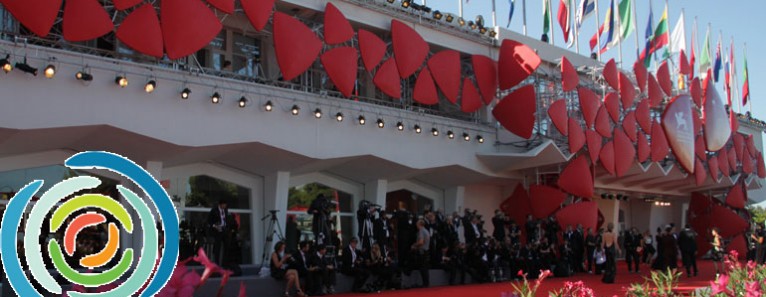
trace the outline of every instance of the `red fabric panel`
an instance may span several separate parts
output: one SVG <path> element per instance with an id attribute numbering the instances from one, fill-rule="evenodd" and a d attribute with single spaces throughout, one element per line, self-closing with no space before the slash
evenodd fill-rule
<path id="1" fill-rule="evenodd" d="M 672 96 L 672 79 L 671 81 L 667 60 L 664 60 L 661 64 L 657 70 L 656 75 L 657 80 L 663 91 L 667 96 Z"/>
<path id="2" fill-rule="evenodd" d="M 679 58 L 679 70 L 678 68 L 679 73 L 687 75 L 690 74 L 691 70 L 690 68 L 689 61 L 683 49 L 680 51 Z"/>
<path id="3" fill-rule="evenodd" d="M 358 54 L 356 49 L 352 47 L 337 47 L 323 53 L 320 60 L 326 70 L 329 77 L 338 90 L 346 97 L 351 97 L 353 92 L 357 76 L 358 62 Z"/>
<path id="4" fill-rule="evenodd" d="M 694 173 L 695 181 L 696 185 L 699 186 L 703 185 L 706 180 L 707 176 L 707 171 L 705 170 L 704 165 L 702 162 L 699 158 L 695 158 L 695 169 Z"/>
<path id="5" fill-rule="evenodd" d="M 63 35 L 66 40 L 75 42 L 80 41 L 84 41 L 94 39 L 102 36 L 112 31 L 114 26 L 109 15 L 100 3 L 95 0 L 67 0 L 64 8 L 63 29 Z"/>
<path id="6" fill-rule="evenodd" d="M 737 183 L 731 187 L 725 198 L 725 203 L 730 206 L 734 208 L 741 209 L 745 208 L 746 203 L 742 183 Z"/>
<path id="7" fill-rule="evenodd" d="M 573 195 L 581 197 L 587 197 L 589 198 L 593 196 L 594 188 L 593 176 L 590 167 L 589 163 L 585 155 L 581 155 L 568 163 L 561 173 L 557 183 L 560 189 Z"/>
<path id="8" fill-rule="evenodd" d="M 616 175 L 614 141 L 608 141 L 602 148 L 599 154 L 599 159 L 601 162 L 603 168 L 607 170 L 610 175 Z"/>
<path id="9" fill-rule="evenodd" d="M 717 151 L 724 147 L 730 137 L 732 132 L 728 116 L 730 115 L 726 110 L 724 103 L 715 88 L 707 88 L 705 94 L 706 99 L 704 103 L 703 113 L 702 117 L 705 125 L 704 133 L 705 143 L 707 150 L 713 152 Z"/>
<path id="10" fill-rule="evenodd" d="M 585 231 L 591 228 L 596 230 L 598 222 L 598 205 L 594 202 L 581 202 L 579 203 L 571 204 L 565 207 L 556 213 L 556 218 L 560 226 L 564 228 L 569 225 L 575 226 L 581 223 Z"/>
<path id="11" fill-rule="evenodd" d="M 713 156 L 708 159 L 708 169 L 711 176 L 714 182 L 718 182 L 719 180 L 720 167 L 718 163 L 718 158 L 715 156 Z"/>
<path id="12" fill-rule="evenodd" d="M 487 56 L 481 55 L 472 55 L 472 62 L 474 74 L 480 91 L 485 104 L 489 105 L 495 98 L 498 86 L 497 67 L 497 63 Z"/>
<path id="13" fill-rule="evenodd" d="M 340 10 L 330 2 L 327 2 L 324 17 L 324 28 L 323 28 L 325 43 L 332 45 L 342 43 L 352 39 L 354 36 L 354 31 L 348 20 Z"/>
<path id="14" fill-rule="evenodd" d="M 241 5 L 245 13 L 253 27 L 258 31 L 262 31 L 265 27 L 268 22 L 274 7 L 275 0 L 240 0 Z"/>
<path id="15" fill-rule="evenodd" d="M 652 126 L 651 141 L 651 160 L 654 162 L 659 162 L 665 159 L 668 153 L 669 147 L 668 141 L 663 129 L 659 123 L 655 120 Z"/>
<path id="16" fill-rule="evenodd" d="M 737 159 L 736 153 L 736 149 L 733 147 L 732 147 L 728 150 L 727 154 L 729 161 L 730 169 L 731 167 L 732 171 L 736 171 L 737 169 L 738 157 Z"/>
<path id="17" fill-rule="evenodd" d="M 739 234 L 731 240 L 729 244 L 726 246 L 725 250 L 727 253 L 731 253 L 731 251 L 736 251 L 738 255 L 738 259 L 742 260 L 746 258 L 747 254 L 747 243 L 745 239 L 743 234 Z"/>
<path id="18" fill-rule="evenodd" d="M 541 62 L 541 60 L 534 50 L 523 44 L 510 39 L 504 39 L 502 42 L 499 55 L 499 84 L 501 90 L 506 90 L 520 83 L 536 70 Z"/>
<path id="19" fill-rule="evenodd" d="M 754 142 L 754 138 L 753 135 L 749 135 L 746 139 L 746 147 L 751 157 L 755 158 L 759 152 L 755 146 Z"/>
<path id="20" fill-rule="evenodd" d="M 605 65 L 602 74 L 607 83 L 615 90 L 619 90 L 619 83 L 618 70 L 614 59 L 610 59 Z"/>
<path id="21" fill-rule="evenodd" d="M 143 1 L 141 0 L 112 0 L 112 2 L 117 10 L 124 10 L 130 8 L 139 4 Z"/>
<path id="22" fill-rule="evenodd" d="M 646 133 L 651 133 L 652 120 L 650 111 L 649 100 L 645 99 L 640 101 L 639 102 L 635 110 L 635 114 L 636 120 L 639 126 Z"/>
<path id="23" fill-rule="evenodd" d="M 555 188 L 543 185 L 531 185 L 529 190 L 530 194 L 530 202 L 533 215 L 539 219 L 546 218 L 554 213 L 561 205 L 567 197 L 567 194 Z"/>
<path id="24" fill-rule="evenodd" d="M 664 95 L 659 84 L 653 75 L 649 73 L 648 84 L 648 98 L 651 107 L 659 107 L 663 100 Z"/>
<path id="25" fill-rule="evenodd" d="M 437 85 L 444 95 L 451 103 L 456 104 L 460 92 L 461 74 L 460 56 L 459 52 L 452 50 L 444 50 L 437 53 L 430 58 L 427 64 Z"/>
<path id="26" fill-rule="evenodd" d="M 322 42 L 311 29 L 299 20 L 281 12 L 275 12 L 273 24 L 274 30 L 274 46 L 279 67 L 283 75 L 283 80 L 289 81 L 305 72 L 313 63 L 319 54 L 322 48 Z"/>
<path id="27" fill-rule="evenodd" d="M 382 60 L 386 52 L 386 43 L 373 33 L 362 29 L 359 29 L 358 36 L 359 47 L 364 65 L 368 72 L 371 72 Z"/>
<path id="28" fill-rule="evenodd" d="M 468 113 L 472 113 L 477 111 L 482 105 L 482 100 L 479 91 L 473 83 L 469 78 L 465 78 L 463 83 L 463 87 L 461 99 L 461 111 Z"/>
<path id="29" fill-rule="evenodd" d="M 190 55 L 205 47 L 216 37 L 223 27 L 221 23 L 213 12 L 200 0 L 163 0 L 161 3 L 161 24 L 166 52 L 169 58 L 173 60 Z M 297 40 L 303 38 L 309 38 L 305 34 L 299 35 L 295 35 L 278 34 L 278 29 L 275 29 L 275 45 L 280 38 L 277 36 L 282 35 L 282 39 L 288 39 Z M 305 48 L 300 48 L 304 54 L 311 53 Z M 291 45 L 299 45 L 302 43 L 298 42 Z M 276 53 L 279 57 L 279 48 Z M 300 23 L 299 21 L 293 19 L 295 22 Z M 275 28 L 277 22 L 275 17 Z"/>
<path id="30" fill-rule="evenodd" d="M 742 161 L 741 159 L 742 165 L 742 171 L 746 174 L 750 174 L 754 172 L 755 170 L 755 159 L 751 157 L 750 156 L 749 154 L 745 154 L 744 153 Z"/>
<path id="31" fill-rule="evenodd" d="M 585 138 L 585 134 L 582 128 L 577 120 L 573 118 L 568 118 L 568 139 L 569 149 L 571 153 L 575 153 L 581 150 L 585 144 L 586 140 Z"/>
<path id="32" fill-rule="evenodd" d="M 377 71 L 373 80 L 374 84 L 385 94 L 396 99 L 401 99 L 401 79 L 397 71 L 395 59 L 392 57 L 385 61 L 382 65 Z"/>
<path id="33" fill-rule="evenodd" d="M 709 213 L 712 208 L 713 202 L 710 197 L 698 192 L 693 192 L 691 196 L 690 204 L 689 209 L 691 216 L 701 216 Z"/>
<path id="34" fill-rule="evenodd" d="M 46 37 L 49 33 L 56 20 L 62 4 L 62 0 L 4 0 L 2 3 L 3 7 L 13 15 L 15 19 L 37 36 Z"/>
<path id="35" fill-rule="evenodd" d="M 579 76 L 575 69 L 571 63 L 566 57 L 567 56 L 562 56 L 561 66 L 562 82 L 562 87 L 563 91 L 568 92 L 574 90 L 578 86 L 579 82 Z"/>
<path id="36" fill-rule="evenodd" d="M 692 115 L 692 104 L 690 95 L 679 95 L 672 99 L 666 108 L 662 116 L 662 126 L 669 144 L 679 164 L 688 172 L 694 172 L 695 168 L 694 153 L 695 148 Z"/>
<path id="37" fill-rule="evenodd" d="M 559 99 L 551 104 L 547 111 L 548 115 L 555 126 L 561 134 L 565 136 L 569 135 L 568 124 L 568 118 L 566 99 Z"/>
<path id="38" fill-rule="evenodd" d="M 638 129 L 636 123 L 636 114 L 633 112 L 635 111 L 631 111 L 627 113 L 623 119 L 622 127 L 630 141 L 635 142 L 637 141 L 637 131 Z"/>
<path id="39" fill-rule="evenodd" d="M 207 0 L 207 2 L 220 11 L 226 13 L 226 14 L 230 14 L 234 13 L 235 6 L 234 1 L 235 0 Z"/>
<path id="40" fill-rule="evenodd" d="M 531 138 L 534 126 L 536 109 L 536 93 L 533 85 L 528 85 L 518 89 L 501 100 L 495 107 L 492 112 L 494 117 L 509 131 L 523 138 L 527 139 Z"/>
<path id="41" fill-rule="evenodd" d="M 596 117 L 599 109 L 601 105 L 601 103 L 597 95 L 591 90 L 584 87 L 577 87 L 581 113 L 582 112 L 587 128 L 593 128 Z"/>
<path id="42" fill-rule="evenodd" d="M 736 116 L 732 108 L 729 111 L 729 120 L 732 132 L 732 134 L 736 134 L 739 129 L 739 123 L 737 115 Z"/>
<path id="43" fill-rule="evenodd" d="M 606 108 L 606 105 L 602 105 L 599 109 L 597 116 L 596 115 L 595 129 L 600 135 L 606 138 L 612 138 L 612 130 L 611 121 L 609 117 L 608 112 Z"/>
<path id="44" fill-rule="evenodd" d="M 720 229 L 720 234 L 724 237 L 731 237 L 744 231 L 748 228 L 748 222 L 733 211 L 721 205 L 714 205 L 710 217 L 712 221 L 712 225 Z"/>
<path id="45" fill-rule="evenodd" d="M 702 159 L 706 159 L 706 154 L 704 141 L 702 137 L 698 136 L 695 141 L 695 148 L 694 152 L 697 157 Z"/>
<path id="46" fill-rule="evenodd" d="M 694 130 L 694 134 L 695 136 L 700 135 L 700 134 L 702 130 L 702 121 L 701 117 L 699 113 L 696 109 L 692 109 L 692 119 Z"/>
<path id="47" fill-rule="evenodd" d="M 727 149 L 726 150 L 725 148 L 720 150 L 717 156 L 720 171 L 724 176 L 729 177 L 731 172 L 730 163 L 729 164 Z"/>
<path id="48" fill-rule="evenodd" d="M 435 84 L 428 68 L 423 68 L 420 72 L 416 80 L 413 92 L 413 99 L 417 102 L 421 104 L 428 105 L 433 105 L 438 104 L 438 96 Z"/>
<path id="49" fill-rule="evenodd" d="M 529 196 L 527 192 L 524 188 L 521 183 L 519 183 L 512 194 L 500 205 L 500 209 L 512 219 L 517 225 L 522 226 L 526 221 L 527 215 L 532 213 Z"/>
<path id="50" fill-rule="evenodd" d="M 643 132 L 639 131 L 638 133 L 637 140 L 637 159 L 639 163 L 643 163 L 644 162 L 649 158 L 651 151 L 650 143 L 649 142 L 646 137 L 646 136 Z"/>
<path id="51" fill-rule="evenodd" d="M 401 78 L 406 78 L 415 73 L 422 65 L 429 52 L 429 46 L 421 36 L 412 28 L 399 20 L 391 19 L 391 31 L 393 43 L 394 56 L 396 57 L 397 69 Z"/>
<path id="52" fill-rule="evenodd" d="M 585 131 L 586 135 L 586 140 L 588 148 L 589 155 L 593 163 L 598 161 L 600 150 L 601 152 L 603 138 L 598 133 L 589 129 Z"/>
<path id="53" fill-rule="evenodd" d="M 116 36 L 121 42 L 133 49 L 143 54 L 159 58 L 163 57 L 164 53 L 164 45 L 160 21 L 152 4 L 145 4 L 134 10 L 125 18 L 117 29 Z"/>
<path id="54" fill-rule="evenodd" d="M 620 177 L 624 176 L 633 165 L 636 158 L 636 151 L 631 141 L 624 131 L 623 132 L 624 126 L 623 129 L 615 129 L 614 142 L 614 151 L 615 171 L 617 176 Z"/>
<path id="55" fill-rule="evenodd" d="M 619 100 L 619 95 L 614 92 L 610 92 L 604 97 L 603 101 L 606 108 L 612 120 L 616 123 L 618 123 L 620 119 L 620 114 L 621 112 Z"/>
<path id="56" fill-rule="evenodd" d="M 619 90 L 623 109 L 629 109 L 633 104 L 636 94 L 635 88 L 630 80 L 627 75 L 626 75 L 619 71 L 619 84 L 620 86 Z"/>
<path id="57" fill-rule="evenodd" d="M 763 154 L 760 154 L 760 152 L 757 156 L 757 176 L 762 179 L 766 178 L 766 164 L 764 163 L 764 159 Z"/>
<path id="58" fill-rule="evenodd" d="M 690 84 L 690 94 L 692 97 L 694 102 L 698 107 L 702 107 L 703 106 L 702 101 L 702 90 L 699 78 L 695 77 Z"/>
<path id="59" fill-rule="evenodd" d="M 743 160 L 743 156 L 745 153 L 745 138 L 742 134 L 738 133 L 735 133 L 733 137 L 733 141 L 736 154 L 736 158 L 739 160 Z"/>
<path id="60" fill-rule="evenodd" d="M 633 66 L 634 74 L 635 75 L 640 92 L 642 93 L 646 91 L 647 77 L 648 75 L 647 70 L 643 63 L 639 60 L 637 60 L 634 64 Z"/>

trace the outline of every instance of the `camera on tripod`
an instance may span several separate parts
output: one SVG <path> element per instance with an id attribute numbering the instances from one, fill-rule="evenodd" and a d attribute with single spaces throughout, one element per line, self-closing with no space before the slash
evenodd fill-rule
<path id="1" fill-rule="evenodd" d="M 358 211 L 370 211 L 368 210 L 373 209 L 372 213 L 381 211 L 383 207 L 377 204 L 371 203 L 372 202 L 365 200 L 361 200 L 359 206 Z"/>

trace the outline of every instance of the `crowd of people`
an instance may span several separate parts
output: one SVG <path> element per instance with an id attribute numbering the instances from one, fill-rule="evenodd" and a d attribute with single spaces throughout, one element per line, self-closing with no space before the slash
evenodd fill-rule
<path id="1" fill-rule="evenodd" d="M 472 282 L 481 283 L 503 281 L 520 277 L 517 272 L 522 271 L 533 278 L 543 270 L 551 270 L 555 276 L 566 277 L 579 273 L 602 274 L 604 283 L 613 283 L 617 272 L 617 258 L 625 258 L 630 273 L 640 273 L 642 268 L 660 269 L 677 268 L 679 259 L 688 276 L 697 274 L 696 258 L 698 234 L 688 226 L 679 231 L 672 223 L 657 229 L 655 235 L 632 228 L 619 233 L 611 223 L 597 230 L 579 225 L 561 226 L 554 216 L 544 219 L 536 219 L 530 215 L 524 223 L 518 224 L 498 210 L 488 223 L 478 212 L 467 209 L 462 213 L 446 214 L 440 211 L 426 211 L 420 215 L 409 212 L 404 204 L 389 214 L 377 205 L 365 201 L 357 210 L 358 230 L 357 236 L 340 246 L 336 240 L 324 240 L 325 244 L 319 244 L 315 241 L 301 241 L 297 247 L 289 247 L 280 241 L 271 257 L 271 273 L 274 278 L 287 280 L 285 296 L 293 289 L 300 295 L 318 296 L 334 293 L 335 273 L 341 273 L 354 278 L 353 288 L 354 292 L 368 292 L 402 288 L 401 275 L 420 274 L 420 283 L 414 287 L 429 287 L 430 269 L 442 269 L 448 274 L 449 285 L 464 284 L 468 276 Z M 723 242 L 715 229 L 709 235 L 715 261 L 722 258 Z M 315 238 L 326 238 L 323 228 L 314 228 Z M 490 223 L 493 231 L 486 232 Z"/>

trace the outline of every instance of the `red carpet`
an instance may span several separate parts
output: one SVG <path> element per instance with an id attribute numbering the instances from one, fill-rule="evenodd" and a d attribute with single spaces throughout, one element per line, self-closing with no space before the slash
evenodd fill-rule
<path id="1" fill-rule="evenodd" d="M 641 266 L 641 274 L 627 273 L 627 264 L 621 260 L 618 264 L 618 272 L 615 284 L 605 284 L 600 281 L 600 276 L 580 273 L 568 278 L 549 278 L 544 281 L 537 292 L 537 296 L 547 296 L 550 290 L 560 289 L 566 281 L 576 281 L 581 280 L 596 292 L 596 296 L 624 296 L 627 288 L 634 283 L 642 283 L 645 276 L 650 276 L 648 266 Z M 500 297 L 502 292 L 512 292 L 513 288 L 510 283 L 494 283 L 492 284 L 436 287 L 425 289 L 417 289 L 382 292 L 374 296 L 391 297 L 495 297 Z M 679 291 L 688 292 L 700 287 L 706 287 L 714 277 L 714 269 L 711 261 L 698 260 L 699 276 L 688 278 L 684 275 L 680 278 Z M 343 294 L 337 296 L 350 297 L 369 297 L 371 294 Z"/>

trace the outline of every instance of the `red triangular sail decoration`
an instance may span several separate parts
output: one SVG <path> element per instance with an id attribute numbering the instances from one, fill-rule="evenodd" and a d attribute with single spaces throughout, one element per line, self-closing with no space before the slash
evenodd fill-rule
<path id="1" fill-rule="evenodd" d="M 510 197 L 509 197 L 500 205 L 500 209 L 512 219 L 520 225 L 527 220 L 527 215 L 532 213 L 532 209 L 530 204 L 530 200 L 529 196 L 527 192 L 524 188 L 521 183 L 519 183 Z"/>
<path id="2" fill-rule="evenodd" d="M 702 120 L 701 116 L 697 110 L 693 108 L 692 111 L 692 119 L 695 137 L 701 134 L 702 128 Z"/>
<path id="3" fill-rule="evenodd" d="M 345 42 L 352 39 L 354 36 L 354 31 L 349 21 L 337 7 L 330 2 L 327 2 L 324 17 L 324 35 L 325 43 L 333 45 Z"/>
<path id="4" fill-rule="evenodd" d="M 534 126 L 536 109 L 536 93 L 533 85 L 528 85 L 518 89 L 501 100 L 495 107 L 492 112 L 494 117 L 509 131 L 523 138 L 527 139 L 531 138 Z"/>
<path id="5" fill-rule="evenodd" d="M 523 44 L 510 39 L 504 39 L 501 45 L 498 64 L 499 80 L 500 89 L 505 90 L 510 88 L 520 83 L 535 71 L 540 64 L 541 60 L 534 50 Z"/>
<path id="6" fill-rule="evenodd" d="M 417 102 L 421 104 L 428 105 L 433 105 L 438 104 L 438 96 L 436 87 L 428 68 L 423 68 L 420 72 L 418 76 L 414 87 L 413 94 L 413 99 Z"/>
<path id="7" fill-rule="evenodd" d="M 548 114 L 550 118 L 554 125 L 562 135 L 567 136 L 569 133 L 568 127 L 568 123 L 569 117 L 568 118 L 566 99 L 559 99 L 551 104 L 548 110 Z"/>
<path id="8" fill-rule="evenodd" d="M 705 143 L 707 150 L 713 152 L 718 151 L 725 146 L 729 139 L 732 132 L 727 112 L 724 103 L 715 88 L 708 86 L 705 90 L 705 95 L 706 99 L 704 103 L 703 113 L 702 117 L 705 125 L 704 134 Z"/>
<path id="9" fill-rule="evenodd" d="M 587 128 L 593 128 L 598 111 L 601 105 L 601 103 L 597 95 L 590 90 L 584 87 L 577 87 L 580 106 L 580 109 L 583 115 Z"/>
<path id="10" fill-rule="evenodd" d="M 634 72 L 640 92 L 642 93 L 646 91 L 647 77 L 648 73 L 646 68 L 643 63 L 639 60 L 637 60 L 634 64 L 633 68 Z"/>
<path id="11" fill-rule="evenodd" d="M 169 59 L 173 60 L 193 54 L 206 46 L 216 37 L 223 27 L 221 23 L 214 13 L 200 0 L 163 0 L 161 3 L 161 25 L 165 50 Z M 299 35 L 290 35 L 284 34 L 282 39 L 299 39 L 307 36 Z M 275 48 L 278 38 L 277 30 L 275 28 Z M 294 50 L 307 51 L 307 48 L 299 48 Z M 292 43 L 292 45 L 299 45 L 300 43 Z M 310 29 L 306 28 L 310 33 Z M 279 56 L 279 49 L 277 53 Z"/>
<path id="12" fill-rule="evenodd" d="M 649 103 L 648 99 L 640 100 L 635 110 L 635 114 L 636 120 L 639 126 L 646 133 L 651 133 L 651 129 L 652 123 Z"/>
<path id="13" fill-rule="evenodd" d="M 751 157 L 755 158 L 758 151 L 755 146 L 754 142 L 754 138 L 752 134 L 748 136 L 746 140 L 746 147 Z"/>
<path id="14" fill-rule="evenodd" d="M 736 158 L 739 160 L 743 160 L 743 156 L 745 152 L 745 138 L 742 134 L 738 133 L 735 133 L 733 137 L 733 141 L 736 154 Z"/>
<path id="15" fill-rule="evenodd" d="M 609 92 L 604 98 L 604 104 L 612 120 L 617 124 L 620 120 L 620 114 L 621 108 L 620 110 L 619 95 L 614 92 Z"/>
<path id="16" fill-rule="evenodd" d="M 427 65 L 437 85 L 447 99 L 447 100 L 456 105 L 460 90 L 461 76 L 460 55 L 457 51 L 451 50 L 443 50 L 431 57 L 428 61 Z"/>
<path id="17" fill-rule="evenodd" d="M 239 0 L 242 7 L 252 26 L 258 31 L 262 31 L 265 27 L 268 22 L 274 8 L 275 0 Z"/>
<path id="18" fill-rule="evenodd" d="M 602 144 L 603 138 L 596 132 L 592 130 L 586 130 L 586 140 L 588 148 L 589 155 L 593 163 L 598 162 L 599 154 L 602 148 Z"/>
<path id="19" fill-rule="evenodd" d="M 702 89 L 699 78 L 695 77 L 690 84 L 690 90 L 689 92 L 692 97 L 693 101 L 695 105 L 701 108 L 703 106 L 702 99 Z"/>
<path id="20" fill-rule="evenodd" d="M 346 97 L 351 97 L 357 77 L 358 63 L 358 54 L 356 49 L 352 47 L 336 47 L 322 54 L 320 59 L 329 77 L 340 92 Z"/>
<path id="21" fill-rule="evenodd" d="M 695 181 L 696 185 L 699 186 L 703 185 L 706 180 L 707 176 L 707 172 L 705 170 L 704 165 L 700 159 L 699 158 L 695 158 L 695 169 L 694 173 Z"/>
<path id="22" fill-rule="evenodd" d="M 692 116 L 692 104 L 690 95 L 678 95 L 667 106 L 662 116 L 662 126 L 666 135 L 669 144 L 679 164 L 688 172 L 694 172 L 695 168 L 694 155 L 695 151 L 693 123 Z"/>
<path id="23" fill-rule="evenodd" d="M 651 151 L 650 143 L 649 142 L 646 137 L 644 133 L 639 131 L 638 133 L 637 150 L 637 159 L 639 163 L 643 163 L 644 162 L 649 158 Z"/>
<path id="24" fill-rule="evenodd" d="M 634 112 L 630 110 L 625 116 L 623 120 L 622 126 L 625 133 L 630 140 L 630 141 L 635 142 L 637 141 L 637 135 L 638 129 L 636 123 L 636 116 Z"/>
<path id="25" fill-rule="evenodd" d="M 566 193 L 562 192 L 555 188 L 543 185 L 531 185 L 529 190 L 530 194 L 530 202 L 533 214 L 535 218 L 546 218 L 554 213 L 561 205 L 567 197 Z"/>
<path id="26" fill-rule="evenodd" d="M 604 169 L 611 175 L 616 175 L 615 158 L 615 150 L 613 141 L 609 141 L 603 146 L 599 155 L 599 159 Z"/>
<path id="27" fill-rule="evenodd" d="M 656 75 L 657 80 L 663 91 L 667 96 L 672 96 L 672 83 L 668 66 L 667 59 L 661 63 L 661 64 L 657 70 Z"/>
<path id="28" fill-rule="evenodd" d="M 300 21 L 286 14 L 277 11 L 274 15 L 274 46 L 276 53 L 276 58 L 283 76 L 283 80 L 289 81 L 302 74 L 312 65 L 322 48 L 322 41 L 315 35 L 313 31 Z"/>
<path id="29" fill-rule="evenodd" d="M 481 93 L 484 102 L 487 106 L 494 100 L 496 95 L 498 86 L 497 69 L 497 63 L 487 56 L 481 55 L 472 55 L 472 61 L 473 69 L 479 89 Z"/>
<path id="30" fill-rule="evenodd" d="M 362 57 L 363 63 L 367 71 L 370 72 L 381 62 L 386 52 L 386 43 L 373 33 L 362 29 L 360 29 L 358 33 L 358 39 L 360 52 Z"/>
<path id="31" fill-rule="evenodd" d="M 757 176 L 762 179 L 766 178 L 766 163 L 764 162 L 764 158 L 763 154 L 758 154 L 757 159 Z"/>
<path id="32" fill-rule="evenodd" d="M 606 138 L 612 138 L 612 127 L 610 118 L 607 110 L 605 105 L 602 105 L 599 109 L 595 122 L 595 130 L 602 136 Z"/>
<path id="33" fill-rule="evenodd" d="M 720 234 L 724 237 L 731 237 L 746 230 L 748 226 L 747 221 L 738 215 L 738 214 L 722 205 L 714 205 L 710 217 L 712 220 L 712 225 L 720 229 Z"/>
<path id="34" fill-rule="evenodd" d="M 6 0 L 0 1 L 5 9 L 9 11 L 23 26 L 39 37 L 46 37 L 49 33 L 55 22 L 62 4 L 62 0 Z"/>
<path id="35" fill-rule="evenodd" d="M 736 155 L 736 149 L 733 147 L 732 147 L 728 150 L 727 154 L 729 161 L 730 169 L 731 167 L 732 171 L 736 171 L 738 166 L 738 159 Z"/>
<path id="36" fill-rule="evenodd" d="M 143 0 L 112 0 L 114 7 L 118 10 L 125 10 L 129 8 L 133 7 L 143 2 Z"/>
<path id="37" fill-rule="evenodd" d="M 652 126 L 651 141 L 651 160 L 654 162 L 659 162 L 663 160 L 667 157 L 669 146 L 666 136 L 663 129 L 659 123 L 655 120 Z"/>
<path id="38" fill-rule="evenodd" d="M 589 198 L 593 196 L 594 188 L 593 177 L 586 155 L 581 155 L 569 162 L 560 175 L 557 184 L 563 190 L 573 195 L 581 197 L 587 197 Z"/>
<path id="39" fill-rule="evenodd" d="M 617 176 L 620 177 L 624 176 L 633 165 L 636 157 L 636 151 L 631 141 L 626 134 L 622 129 L 615 129 L 614 144 L 615 171 Z"/>
<path id="40" fill-rule="evenodd" d="M 682 74 L 687 75 L 691 73 L 689 62 L 683 49 L 680 51 L 679 58 L 679 68 L 678 70 L 680 74 Z"/>
<path id="41" fill-rule="evenodd" d="M 574 226 L 581 224 L 585 230 L 591 229 L 596 230 L 598 222 L 598 212 L 599 212 L 597 203 L 593 202 L 578 202 L 580 203 L 571 204 L 565 207 L 556 213 L 556 218 L 560 226 L 563 228 L 569 225 Z"/>
<path id="42" fill-rule="evenodd" d="M 701 216 L 710 212 L 712 207 L 713 203 L 710 197 L 705 195 L 698 192 L 693 192 L 691 196 L 690 204 L 689 205 L 689 209 L 690 213 L 694 216 Z"/>
<path id="43" fill-rule="evenodd" d="M 695 154 L 698 158 L 703 159 L 707 158 L 706 157 L 706 153 L 704 141 L 702 137 L 698 136 L 695 140 L 694 145 L 695 143 Z"/>
<path id="44" fill-rule="evenodd" d="M 632 106 L 635 99 L 636 94 L 634 86 L 628 77 L 628 76 L 620 72 L 619 75 L 619 83 L 620 87 L 619 90 L 623 109 L 628 109 Z"/>
<path id="45" fill-rule="evenodd" d="M 461 110 L 465 113 L 471 113 L 475 112 L 481 108 L 482 104 L 481 97 L 479 91 L 473 83 L 469 78 L 465 78 L 463 83 L 463 87 L 461 99 Z"/>
<path id="46" fill-rule="evenodd" d="M 585 138 L 585 134 L 582 128 L 577 120 L 573 118 L 569 118 L 568 123 L 568 133 L 569 131 L 568 140 L 569 148 L 570 152 L 574 154 L 582 149 L 585 144 L 586 140 Z"/>
<path id="47" fill-rule="evenodd" d="M 377 71 L 373 80 L 373 82 L 382 92 L 391 97 L 395 99 L 401 99 L 401 79 L 398 74 L 396 67 L 396 63 L 394 58 L 389 58 L 391 59 L 386 60 Z"/>
<path id="48" fill-rule="evenodd" d="M 659 107 L 659 106 L 664 98 L 664 95 L 659 84 L 653 75 L 649 73 L 648 84 L 648 98 L 651 107 Z"/>
<path id="49" fill-rule="evenodd" d="M 720 169 L 721 173 L 725 176 L 729 178 L 731 170 L 728 156 L 727 149 L 726 150 L 725 148 L 720 150 L 718 156 L 717 156 Z"/>
<path id="50" fill-rule="evenodd" d="M 136 9 L 125 18 L 117 29 L 116 36 L 121 42 L 133 49 L 146 55 L 161 58 L 164 54 L 164 44 L 162 35 L 162 31 L 159 19 L 152 4 L 145 4 Z"/>
<path id="51" fill-rule="evenodd" d="M 720 167 L 718 163 L 718 158 L 715 156 L 713 156 L 708 159 L 708 170 L 712 179 L 715 183 L 719 181 Z"/>
<path id="52" fill-rule="evenodd" d="M 579 76 L 577 72 L 571 63 L 566 57 L 567 56 L 562 56 L 561 64 L 562 82 L 562 87 L 563 91 L 567 92 L 571 91 L 575 89 L 579 83 Z"/>
<path id="53" fill-rule="evenodd" d="M 75 42 L 80 41 L 84 41 L 94 39 L 102 36 L 112 31 L 114 26 L 109 15 L 100 3 L 96 0 L 69 0 L 65 2 L 63 22 L 63 35 L 66 40 Z"/>
<path id="54" fill-rule="evenodd" d="M 226 14 L 230 14 L 234 13 L 235 7 L 235 5 L 234 0 L 207 0 L 207 2 L 220 11 L 226 13 Z"/>
<path id="55" fill-rule="evenodd" d="M 619 83 L 618 70 L 614 59 L 610 59 L 605 65 L 602 74 L 607 83 L 615 90 L 619 90 Z"/>
<path id="56" fill-rule="evenodd" d="M 397 69 L 401 78 L 406 78 L 415 73 L 423 63 L 429 52 L 429 46 L 422 37 L 412 28 L 399 20 L 391 19 L 391 31 L 393 43 L 394 56 L 396 57 Z"/>

